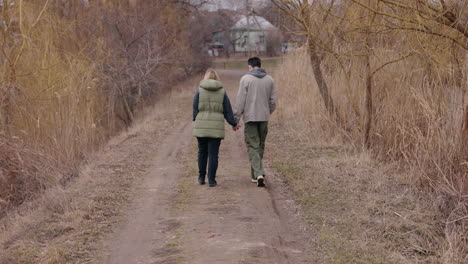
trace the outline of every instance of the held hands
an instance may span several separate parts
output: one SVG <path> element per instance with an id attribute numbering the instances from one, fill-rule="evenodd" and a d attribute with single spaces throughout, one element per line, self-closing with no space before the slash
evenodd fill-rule
<path id="1" fill-rule="evenodd" d="M 238 131 L 241 127 L 242 126 L 238 124 L 237 126 L 232 127 L 233 131 Z"/>

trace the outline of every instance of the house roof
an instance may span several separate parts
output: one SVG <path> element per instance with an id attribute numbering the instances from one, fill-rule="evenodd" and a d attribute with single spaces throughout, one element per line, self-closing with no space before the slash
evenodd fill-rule
<path id="1" fill-rule="evenodd" d="M 238 21 L 236 23 L 231 29 L 234 30 L 276 30 L 278 29 L 274 26 L 264 18 L 260 16 L 248 16 L 242 15 Z"/>

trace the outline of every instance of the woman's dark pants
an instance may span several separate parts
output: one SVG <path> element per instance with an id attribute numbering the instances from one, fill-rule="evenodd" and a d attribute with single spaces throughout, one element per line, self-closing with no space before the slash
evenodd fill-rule
<path id="1" fill-rule="evenodd" d="M 199 178 L 199 183 L 204 183 L 206 174 L 207 164 L 208 162 L 208 181 L 210 185 L 216 185 L 216 181 L 215 179 L 218 166 L 218 158 L 219 150 L 221 142 L 221 139 L 217 138 L 202 138 L 198 137 L 198 156 Z"/>

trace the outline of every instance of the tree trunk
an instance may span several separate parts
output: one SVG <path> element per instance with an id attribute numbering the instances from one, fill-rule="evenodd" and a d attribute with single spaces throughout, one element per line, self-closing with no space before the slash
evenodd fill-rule
<path id="1" fill-rule="evenodd" d="M 463 142 L 462 145 L 464 149 L 464 153 L 462 153 L 464 161 L 467 162 L 468 162 L 468 104 L 465 108 L 464 119 L 464 125 L 462 138 Z"/>
<path id="2" fill-rule="evenodd" d="M 133 123 L 134 119 L 134 117 L 133 112 L 129 103 L 127 95 L 125 93 L 122 88 L 119 88 L 119 90 L 121 97 L 121 101 L 126 118 L 126 120 L 125 122 L 127 127 L 131 125 Z"/>
<path id="3" fill-rule="evenodd" d="M 4 98 L 2 98 L 0 112 L 0 122 L 1 127 L 0 128 L 0 132 L 5 132 L 3 133 L 9 134 L 10 121 L 9 117 L 10 107 L 10 97 L 9 92 L 10 88 L 8 86 L 4 86 L 3 88 L 2 86 L 2 93 L 4 96 Z"/>
<path id="4" fill-rule="evenodd" d="M 309 55 L 315 79 L 321 95 L 324 101 L 325 106 L 330 116 L 334 118 L 338 118 L 338 114 L 332 98 L 329 93 L 329 89 L 322 72 L 321 67 L 321 60 L 316 52 L 314 47 L 309 47 Z"/>
<path id="5" fill-rule="evenodd" d="M 0 131 L 2 131 L 8 135 L 11 135 L 13 131 L 12 116 L 12 106 L 14 101 L 14 97 L 17 90 L 16 84 L 16 70 L 11 65 L 10 68 L 8 83 L 7 85 L 3 86 L 4 91 L 2 91 L 4 97 L 1 103 L 0 114 L 0 118 L 1 124 Z"/>
<path id="6" fill-rule="evenodd" d="M 366 92 L 365 104 L 366 112 L 364 132 L 364 143 L 366 148 L 370 150 L 370 134 L 372 126 L 373 114 L 373 107 L 372 88 L 373 77 L 374 73 L 372 72 L 371 65 L 371 51 L 372 47 L 371 36 L 371 31 L 370 29 L 372 26 L 376 16 L 370 13 L 367 18 L 367 22 L 368 27 L 366 29 L 366 34 L 365 36 L 367 53 L 365 57 L 366 59 Z M 372 2 L 369 0 L 368 2 L 369 6 L 372 6 Z"/>
<path id="7" fill-rule="evenodd" d="M 370 62 L 370 57 L 369 53 L 366 57 L 366 71 L 367 75 L 366 82 L 366 96 L 365 100 L 366 112 L 365 129 L 364 142 L 365 146 L 369 149 L 370 147 L 370 133 L 372 124 L 373 114 L 372 88 L 372 84 L 373 76 L 371 71 Z"/>

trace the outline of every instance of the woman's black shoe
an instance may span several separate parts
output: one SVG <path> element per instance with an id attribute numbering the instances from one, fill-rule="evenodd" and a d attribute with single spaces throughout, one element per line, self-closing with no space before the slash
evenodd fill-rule
<path id="1" fill-rule="evenodd" d="M 198 179 L 198 183 L 201 185 L 204 185 L 205 184 L 205 180 L 203 178 L 199 177 Z"/>

